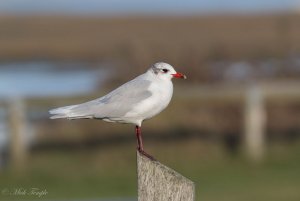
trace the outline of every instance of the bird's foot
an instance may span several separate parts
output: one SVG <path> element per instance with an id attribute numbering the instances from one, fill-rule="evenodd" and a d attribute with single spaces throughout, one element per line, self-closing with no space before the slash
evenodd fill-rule
<path id="1" fill-rule="evenodd" d="M 141 154 L 153 161 L 156 161 L 156 159 L 152 156 L 144 151 L 145 150 L 137 149 L 139 152 Z"/>

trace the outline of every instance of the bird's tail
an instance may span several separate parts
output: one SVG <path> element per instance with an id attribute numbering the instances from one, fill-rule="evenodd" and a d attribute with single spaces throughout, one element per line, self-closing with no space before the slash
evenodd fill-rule
<path id="1" fill-rule="evenodd" d="M 77 107 L 77 105 L 70 105 L 72 106 L 68 106 L 56 108 L 49 111 L 50 114 L 54 116 L 49 117 L 51 118 L 49 119 L 54 119 L 63 118 L 74 119 L 78 117 L 76 116 L 78 115 L 74 114 L 73 109 Z"/>

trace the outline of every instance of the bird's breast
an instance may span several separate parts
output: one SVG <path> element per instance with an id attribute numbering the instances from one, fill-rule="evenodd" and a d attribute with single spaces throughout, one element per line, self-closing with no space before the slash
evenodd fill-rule
<path id="1" fill-rule="evenodd" d="M 172 82 L 168 83 L 156 83 L 151 85 L 148 89 L 151 93 L 151 96 L 135 106 L 134 110 L 128 114 L 126 115 L 133 117 L 143 120 L 151 118 L 159 113 L 167 107 L 172 97 L 173 91 L 173 87 Z"/>

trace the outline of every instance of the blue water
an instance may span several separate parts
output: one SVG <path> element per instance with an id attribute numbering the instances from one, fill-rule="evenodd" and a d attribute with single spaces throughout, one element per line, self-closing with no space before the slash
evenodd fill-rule
<path id="1" fill-rule="evenodd" d="M 100 87 L 103 82 L 110 77 L 111 69 L 104 66 L 94 67 L 92 68 L 88 63 L 67 63 L 45 62 L 21 62 L 19 63 L 4 63 L 0 64 L 0 104 L 2 100 L 25 99 L 29 97 L 36 97 L 45 98 L 53 96 L 59 97 L 62 96 L 70 96 L 84 94 L 92 92 Z M 0 105 L 0 168 L 3 161 L 1 158 L 1 151 L 7 149 L 9 141 L 9 131 L 7 123 L 7 110 L 4 106 Z M 24 139 L 28 141 L 32 140 L 33 132 L 30 130 L 23 130 Z M 31 128 L 29 122 L 27 122 L 27 129 Z"/>
<path id="2" fill-rule="evenodd" d="M 0 64 L 0 99 L 5 99 L 13 97 L 30 97 L 65 96 L 69 96 L 87 93 L 89 93 L 98 88 L 105 79 L 109 77 L 109 69 L 105 68 L 92 68 L 87 64 L 66 64 L 46 62 L 30 62 L 26 63 L 12 63 Z"/>

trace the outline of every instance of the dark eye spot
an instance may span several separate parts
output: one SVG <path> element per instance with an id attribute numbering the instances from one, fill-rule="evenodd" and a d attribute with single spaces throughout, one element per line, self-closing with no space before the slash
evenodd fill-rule
<path id="1" fill-rule="evenodd" d="M 170 70 L 167 69 L 162 69 L 163 72 L 166 73 Z"/>

